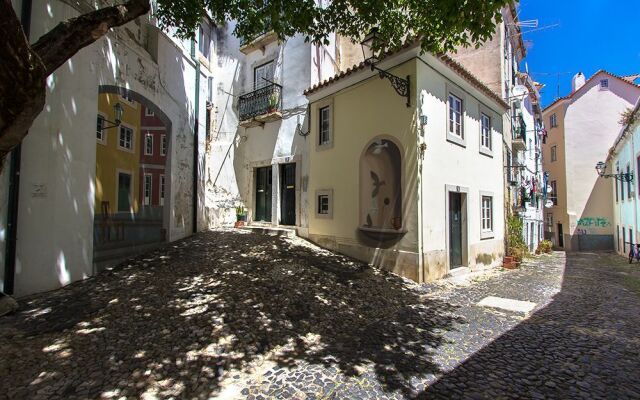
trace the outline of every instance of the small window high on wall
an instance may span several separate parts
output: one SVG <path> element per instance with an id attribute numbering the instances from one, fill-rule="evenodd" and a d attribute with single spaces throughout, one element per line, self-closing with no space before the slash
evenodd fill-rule
<path id="1" fill-rule="evenodd" d="M 368 145 L 360 159 L 360 228 L 364 231 L 401 231 L 403 227 L 402 210 L 402 193 L 401 176 L 402 164 L 401 153 L 397 145 L 389 139 L 379 138 Z"/>

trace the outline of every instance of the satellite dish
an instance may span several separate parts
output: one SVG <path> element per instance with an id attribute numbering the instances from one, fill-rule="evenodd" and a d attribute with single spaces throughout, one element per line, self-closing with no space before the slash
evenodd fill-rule
<path id="1" fill-rule="evenodd" d="M 553 201 L 551 200 L 547 200 L 545 203 L 545 208 L 549 208 L 553 207 Z"/>
<path id="2" fill-rule="evenodd" d="M 529 93 L 527 88 L 523 85 L 516 85 L 512 88 L 511 92 L 513 98 L 517 98 L 518 100 L 522 101 L 527 94 Z"/>

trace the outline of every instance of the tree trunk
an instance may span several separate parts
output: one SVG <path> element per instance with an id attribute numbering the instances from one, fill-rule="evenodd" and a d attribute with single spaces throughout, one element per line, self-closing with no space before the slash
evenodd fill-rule
<path id="1" fill-rule="evenodd" d="M 81 49 L 91 44 L 106 34 L 110 28 L 122 25 L 150 11 L 150 0 L 130 0 L 124 4 L 108 7 L 84 14 L 61 23 L 44 35 L 35 44 L 30 45 L 9 0 L 0 0 L 0 40 L 0 122 L 0 163 L 12 149 L 23 140 L 34 120 L 44 107 L 46 91 L 46 78 Z"/>

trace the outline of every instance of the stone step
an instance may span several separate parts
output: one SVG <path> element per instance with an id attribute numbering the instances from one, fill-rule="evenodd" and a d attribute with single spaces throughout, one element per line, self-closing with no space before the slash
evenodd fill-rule
<path id="1" fill-rule="evenodd" d="M 292 228 L 278 227 L 266 225 L 257 225 L 253 223 L 251 225 L 247 225 L 237 228 L 245 231 L 257 233 L 264 234 L 272 236 L 295 237 L 296 235 L 296 229 Z"/>

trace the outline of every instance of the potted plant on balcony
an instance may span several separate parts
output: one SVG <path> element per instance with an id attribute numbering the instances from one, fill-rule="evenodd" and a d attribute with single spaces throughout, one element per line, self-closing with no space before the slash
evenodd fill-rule
<path id="1" fill-rule="evenodd" d="M 273 93 L 269 96 L 268 101 L 268 112 L 269 114 L 273 113 L 277 111 L 278 103 L 278 95 L 277 93 Z"/>
<path id="2" fill-rule="evenodd" d="M 236 209 L 236 221 L 234 226 L 237 228 L 243 226 L 245 226 L 244 225 L 246 221 L 247 212 L 245 208 L 241 206 L 237 206 Z"/>

